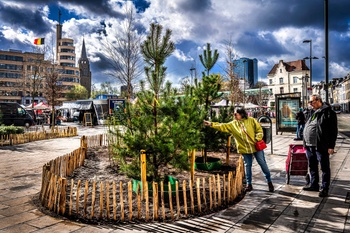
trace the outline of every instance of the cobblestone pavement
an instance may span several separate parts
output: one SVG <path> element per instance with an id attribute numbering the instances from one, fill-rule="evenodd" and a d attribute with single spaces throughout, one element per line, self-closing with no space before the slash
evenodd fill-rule
<path id="1" fill-rule="evenodd" d="M 342 136 L 338 137 L 336 152 L 331 158 L 332 180 L 330 191 L 330 196 L 326 198 L 319 198 L 317 192 L 311 192 L 303 191 L 304 179 L 300 176 L 292 176 L 288 186 L 285 181 L 285 160 L 288 152 L 289 144 L 293 143 L 294 134 L 288 132 L 281 135 L 273 135 L 273 154 L 270 146 L 265 150 L 266 158 L 272 174 L 274 184 L 276 189 L 274 193 L 270 193 L 258 166 L 254 161 L 253 174 L 253 182 L 254 190 L 248 194 L 237 204 L 217 213 L 202 217 L 169 223 L 157 223 L 107 226 L 88 225 L 68 220 L 64 218 L 54 218 L 39 211 L 33 201 L 38 195 L 41 185 L 41 176 L 42 166 L 50 160 L 62 155 L 66 154 L 79 147 L 81 135 L 93 135 L 107 131 L 104 127 L 79 127 L 78 132 L 80 136 L 40 141 L 14 146 L 0 147 L 0 232 L 95 232 L 350 232 L 350 179 L 350 140 Z"/>

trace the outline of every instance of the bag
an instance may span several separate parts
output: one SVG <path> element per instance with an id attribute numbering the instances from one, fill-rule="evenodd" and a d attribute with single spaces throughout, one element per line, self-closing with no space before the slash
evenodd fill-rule
<path id="1" fill-rule="evenodd" d="M 256 150 L 258 151 L 265 150 L 263 149 L 267 148 L 267 146 L 264 140 L 263 140 L 256 142 L 255 145 Z"/>
<path id="2" fill-rule="evenodd" d="M 265 149 L 266 147 L 267 149 L 267 146 L 264 140 L 259 140 L 261 141 L 255 142 L 255 147 L 257 151 L 260 151 Z M 241 125 L 241 127 L 242 129 L 252 141 L 254 141 L 244 129 Z"/>

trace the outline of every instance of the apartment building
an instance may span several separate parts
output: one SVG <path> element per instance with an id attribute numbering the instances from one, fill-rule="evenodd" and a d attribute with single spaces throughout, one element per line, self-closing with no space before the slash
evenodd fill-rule
<path id="1" fill-rule="evenodd" d="M 50 66 L 55 68 L 58 71 L 59 79 L 58 85 L 61 85 L 61 94 L 57 102 L 62 102 L 67 100 L 65 96 L 69 92 L 77 85 L 82 85 L 88 90 L 90 95 L 91 89 L 91 74 L 89 62 L 86 53 L 85 42 L 83 42 L 82 51 L 82 56 L 79 60 L 79 66 L 76 65 L 76 55 L 75 51 L 74 40 L 67 38 L 62 38 L 62 25 L 57 23 L 56 32 L 56 61 L 51 61 L 45 60 L 45 54 L 41 53 L 23 52 L 19 50 L 7 50 L 9 51 L 0 50 L 0 101 L 9 102 L 16 102 L 20 104 L 27 105 L 31 104 L 33 100 L 32 96 L 33 88 L 35 84 L 36 96 L 33 102 L 47 102 L 45 97 L 46 87 L 45 76 L 42 71 Z M 34 84 L 33 81 L 34 79 L 37 79 Z"/>
<path id="2" fill-rule="evenodd" d="M 268 101 L 268 107 L 275 108 L 275 94 L 294 93 L 301 93 L 301 106 L 307 106 L 308 97 L 312 92 L 309 81 L 309 68 L 305 65 L 305 60 L 301 60 L 286 62 L 280 60 L 277 64 L 276 63 L 267 75 L 268 81 L 268 86 L 271 94 Z"/>

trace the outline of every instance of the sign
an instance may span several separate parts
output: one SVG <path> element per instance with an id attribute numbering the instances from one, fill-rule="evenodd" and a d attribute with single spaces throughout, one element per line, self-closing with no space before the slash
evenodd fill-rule
<path id="1" fill-rule="evenodd" d="M 124 112 L 125 106 L 125 99 L 108 99 L 109 107 L 109 114 L 112 114 L 114 112 L 120 112 L 120 111 Z"/>
<path id="2" fill-rule="evenodd" d="M 297 125 L 298 123 L 296 119 L 296 115 L 299 110 L 300 106 L 301 96 L 300 98 L 300 93 L 290 93 L 290 95 L 286 94 L 284 94 L 276 95 L 276 133 L 277 135 L 278 131 L 284 132 L 283 131 L 289 132 L 296 131 Z"/>
<path id="3" fill-rule="evenodd" d="M 93 123 L 92 125 L 92 120 L 91 113 L 84 113 L 83 125 L 84 124 L 86 126 L 91 125 L 92 127 Z"/>

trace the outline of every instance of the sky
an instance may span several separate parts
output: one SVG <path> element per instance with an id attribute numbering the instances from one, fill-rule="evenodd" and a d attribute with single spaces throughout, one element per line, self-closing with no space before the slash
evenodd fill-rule
<path id="1" fill-rule="evenodd" d="M 195 67 L 199 78 L 204 70 L 198 56 L 203 53 L 207 43 L 211 44 L 212 49 L 218 49 L 219 59 L 211 72 L 224 74 L 227 42 L 231 41 L 237 58 L 245 57 L 258 60 L 259 80 L 267 82 L 267 75 L 274 65 L 281 60 L 286 62 L 298 60 L 310 56 L 310 43 L 303 43 L 303 40 L 312 40 L 312 56 L 320 59 L 312 59 L 312 74 L 314 83 L 325 80 L 325 54 L 324 15 L 324 0 L 290 0 L 286 1 L 276 0 L 138 0 L 131 1 L 113 0 L 63 0 L 59 1 L 49 0 L 0 0 L 0 50 L 16 49 L 25 52 L 34 52 L 36 47 L 33 43 L 35 38 L 45 38 L 47 44 L 53 44 L 58 20 L 58 10 L 62 12 L 61 21 L 63 28 L 63 37 L 73 39 L 75 44 L 77 61 L 80 57 L 83 39 L 84 37 L 87 53 L 91 68 L 93 84 L 98 85 L 104 82 L 110 82 L 117 86 L 121 84 L 105 73 L 110 69 L 102 52 L 103 48 L 101 41 L 107 41 L 113 39 L 121 28 L 121 24 L 125 18 L 125 7 L 131 7 L 137 12 L 135 20 L 139 34 L 148 34 L 150 23 L 159 23 L 166 29 L 172 30 L 171 40 L 175 42 L 176 50 L 167 60 L 165 64 L 167 68 L 167 78 L 175 87 L 179 85 L 183 79 L 191 77 L 191 68 Z M 329 80 L 346 76 L 350 71 L 350 0 L 329 0 Z M 309 59 L 305 62 L 309 67 Z"/>

